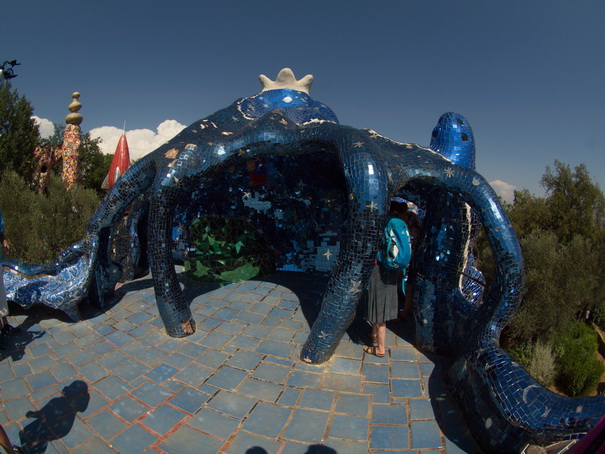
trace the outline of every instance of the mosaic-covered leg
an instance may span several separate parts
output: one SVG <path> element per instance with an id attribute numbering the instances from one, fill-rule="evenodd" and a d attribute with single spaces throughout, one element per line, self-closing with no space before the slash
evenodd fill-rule
<path id="1" fill-rule="evenodd" d="M 149 257 L 158 309 L 168 335 L 172 337 L 185 337 L 195 332 L 195 325 L 190 308 L 183 296 L 177 277 L 171 250 L 171 233 L 173 209 L 173 205 L 178 191 L 174 188 L 159 191 L 151 198 L 149 221 L 154 227 L 149 229 L 148 233 L 149 241 Z"/>
<path id="2" fill-rule="evenodd" d="M 351 145 L 340 152 L 346 175 L 350 175 L 349 183 L 348 226 L 344 244 L 324 295 L 319 315 L 314 323 L 310 334 L 302 349 L 300 356 L 302 361 L 317 364 L 328 361 L 354 318 L 359 300 L 366 287 L 379 245 L 379 234 L 385 223 L 389 205 L 389 190 L 386 183 L 387 179 L 381 163 L 377 162 L 367 151 L 364 137 L 352 137 Z"/>
<path id="3" fill-rule="evenodd" d="M 172 337 L 185 337 L 195 332 L 195 323 L 189 306 L 184 297 L 177 278 L 172 253 L 172 228 L 175 206 L 183 197 L 190 196 L 191 191 L 210 179 L 210 174 L 216 171 L 223 159 L 221 155 L 209 152 L 193 144 L 187 144 L 178 149 L 174 149 L 169 156 L 173 161 L 167 161 L 165 173 L 157 178 L 152 188 L 149 203 L 149 226 L 154 226 L 148 229 L 148 254 L 158 309 L 168 335 Z"/>

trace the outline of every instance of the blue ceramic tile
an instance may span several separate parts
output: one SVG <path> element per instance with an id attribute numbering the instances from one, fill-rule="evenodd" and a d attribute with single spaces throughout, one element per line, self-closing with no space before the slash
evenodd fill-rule
<path id="1" fill-rule="evenodd" d="M 332 391 L 321 390 L 321 389 L 308 388 L 304 390 L 302 398 L 299 403 L 299 407 L 328 411 L 332 410 L 332 405 L 336 394 Z"/>
<path id="2" fill-rule="evenodd" d="M 346 415 L 335 414 L 332 421 L 329 436 L 334 438 L 338 438 L 352 440 L 364 441 L 368 439 L 369 421 L 367 417 L 363 417 Z"/>
<path id="3" fill-rule="evenodd" d="M 263 358 L 263 355 L 256 353 L 248 351 L 238 351 L 228 360 L 227 365 L 237 368 L 249 371 L 253 370 L 260 362 Z"/>
<path id="4" fill-rule="evenodd" d="M 308 443 L 319 443 L 324 437 L 329 414 L 325 412 L 297 409 L 289 423 L 283 437 L 287 439 L 300 441 Z"/>
<path id="5" fill-rule="evenodd" d="M 242 428 L 247 431 L 271 438 L 277 438 L 285 424 L 289 418 L 292 410 L 272 404 L 258 403 L 250 415 L 243 424 Z"/>
<path id="6" fill-rule="evenodd" d="M 189 413 L 193 414 L 203 405 L 207 402 L 210 397 L 208 394 L 189 388 L 185 388 L 176 393 L 174 397 L 169 402 L 173 405 Z"/>
<path id="7" fill-rule="evenodd" d="M 102 366 L 108 370 L 111 370 L 127 362 L 130 358 L 125 355 L 120 350 L 116 350 L 114 346 L 112 351 L 97 360 L 96 363 Z"/>
<path id="8" fill-rule="evenodd" d="M 336 402 L 335 412 L 340 413 L 346 413 L 350 415 L 354 415 L 367 416 L 369 410 L 370 400 L 369 396 L 354 394 L 349 394 L 339 393 Z"/>
<path id="9" fill-rule="evenodd" d="M 421 379 L 419 370 L 418 363 L 414 362 L 400 361 L 392 361 L 391 366 L 391 372 L 392 378 L 409 379 Z"/>
<path id="10" fill-rule="evenodd" d="M 110 441 L 113 448 L 119 452 L 133 454 L 138 454 L 144 452 L 149 446 L 155 442 L 157 438 L 152 434 L 141 427 L 137 425 L 131 425 L 123 432 Z"/>
<path id="11" fill-rule="evenodd" d="M 220 391 L 207 405 L 210 408 L 218 411 L 224 414 L 232 416 L 236 418 L 241 419 L 252 409 L 256 402 L 255 400 L 242 396 L 224 391 Z"/>
<path id="12" fill-rule="evenodd" d="M 240 384 L 247 376 L 248 372 L 237 369 L 227 366 L 222 366 L 209 380 L 208 378 L 207 383 L 218 388 L 224 389 L 230 391 L 235 390 Z"/>
<path id="13" fill-rule="evenodd" d="M 419 380 L 407 380 L 391 379 L 392 396 L 395 398 L 412 398 L 423 397 L 421 385 Z"/>
<path id="14" fill-rule="evenodd" d="M 225 416 L 208 408 L 201 408 L 188 422 L 189 425 L 221 439 L 225 440 L 229 438 L 233 432 L 240 424 L 240 420 Z"/>
<path id="15" fill-rule="evenodd" d="M 102 411 L 88 418 L 88 422 L 100 436 L 106 440 L 110 439 L 125 428 L 126 424 L 107 410 Z"/>
<path id="16" fill-rule="evenodd" d="M 370 448 L 377 450 L 400 450 L 409 449 L 408 432 L 408 427 L 404 426 L 373 426 L 370 441 Z"/>
<path id="17" fill-rule="evenodd" d="M 132 391 L 131 394 L 139 400 L 151 407 L 155 407 L 166 401 L 172 394 L 166 389 L 151 381 L 148 381 L 142 385 L 138 388 Z"/>
<path id="18" fill-rule="evenodd" d="M 68 452 L 72 452 L 74 447 L 83 443 L 93 438 L 94 434 L 91 430 L 80 418 L 76 417 L 71 425 L 63 437 L 61 437 L 61 442 L 68 448 Z M 61 433 L 61 431 L 56 429 L 56 425 L 52 428 L 58 431 L 57 432 Z"/>
<path id="19" fill-rule="evenodd" d="M 146 365 L 134 360 L 131 360 L 114 369 L 112 373 L 117 376 L 128 382 L 132 382 L 139 377 L 144 375 L 149 369 Z"/>
<path id="20" fill-rule="evenodd" d="M 441 441 L 441 436 L 438 425 L 435 421 L 411 421 L 410 426 L 412 433 L 412 448 L 417 449 L 441 448 L 443 445 Z"/>
<path id="21" fill-rule="evenodd" d="M 284 390 L 284 391 L 280 397 L 279 396 L 278 403 L 281 405 L 288 406 L 292 406 L 292 407 L 296 405 L 301 394 L 303 390 L 289 387 Z"/>
<path id="22" fill-rule="evenodd" d="M 332 362 L 331 367 L 331 371 L 336 373 L 351 374 L 360 374 L 362 362 L 359 360 L 351 359 L 347 358 L 335 357 Z"/>
<path id="23" fill-rule="evenodd" d="M 260 353 L 283 358 L 288 358 L 292 355 L 293 347 L 292 345 L 287 343 L 269 340 L 263 340 L 256 349 L 257 352 Z"/>
<path id="24" fill-rule="evenodd" d="M 430 399 L 410 399 L 409 403 L 410 405 L 410 418 L 413 420 L 418 420 L 435 419 L 435 416 L 432 404 Z"/>
<path id="25" fill-rule="evenodd" d="M 168 405 L 164 405 L 154 410 L 142 420 L 142 424 L 159 434 L 164 435 L 183 419 L 187 415 Z"/>
<path id="26" fill-rule="evenodd" d="M 204 383 L 209 376 L 214 373 L 214 369 L 209 368 L 195 364 L 190 364 L 183 370 L 173 377 L 174 380 L 180 381 L 192 387 L 197 388 L 203 383 Z"/>
<path id="27" fill-rule="evenodd" d="M 288 386 L 303 387 L 320 387 L 322 380 L 322 375 L 304 372 L 305 371 L 294 370 L 291 374 L 287 381 Z"/>
<path id="28" fill-rule="evenodd" d="M 261 379 L 268 380 L 277 383 L 284 383 L 286 378 L 291 370 L 286 367 L 263 362 L 255 369 L 252 376 L 256 378 Z"/>
<path id="29" fill-rule="evenodd" d="M 283 389 L 283 385 L 260 380 L 249 378 L 239 387 L 238 392 L 244 395 L 269 402 L 275 402 Z"/>
<path id="30" fill-rule="evenodd" d="M 129 396 L 126 396 L 110 406 L 111 410 L 123 419 L 131 423 L 147 412 L 150 409 Z"/>
<path id="31" fill-rule="evenodd" d="M 408 424 L 407 410 L 405 404 L 382 404 L 374 403 L 372 406 L 372 424 L 404 425 Z"/>
<path id="32" fill-rule="evenodd" d="M 394 361 L 417 361 L 417 353 L 414 348 L 396 347 L 391 347 L 390 349 L 391 359 Z"/>
<path id="33" fill-rule="evenodd" d="M 99 382 L 95 384 L 95 388 L 111 400 L 116 400 L 118 399 L 131 390 L 131 386 L 126 383 L 118 378 L 113 376 L 108 376 Z"/>
<path id="34" fill-rule="evenodd" d="M 50 371 L 46 370 L 35 374 L 33 374 L 27 377 L 27 381 L 32 391 L 36 391 L 51 385 L 57 383 L 57 381 Z"/>
<path id="35" fill-rule="evenodd" d="M 230 443 L 228 447 L 225 451 L 225 454 L 239 454 L 243 453 L 254 454 L 277 453 L 281 445 L 281 442 L 245 433 L 246 432 L 239 432 Z"/>
<path id="36" fill-rule="evenodd" d="M 385 383 L 389 382 L 389 365 L 372 364 L 366 363 L 363 366 L 363 373 L 365 376 L 367 382 Z"/>
<path id="37" fill-rule="evenodd" d="M 149 379 L 159 384 L 160 384 L 168 380 L 173 377 L 177 372 L 178 374 L 178 369 L 175 368 L 166 364 L 160 364 L 150 371 L 143 375 Z"/>

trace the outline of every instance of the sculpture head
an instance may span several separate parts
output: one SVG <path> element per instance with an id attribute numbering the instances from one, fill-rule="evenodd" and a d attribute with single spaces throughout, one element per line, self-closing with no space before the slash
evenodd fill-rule
<path id="1" fill-rule="evenodd" d="M 329 121 L 328 122 L 338 123 L 337 117 L 329 107 L 320 102 L 316 101 L 309 96 L 310 87 L 314 76 L 308 75 L 297 81 L 290 68 L 283 68 L 274 82 L 264 75 L 259 76 L 262 87 L 262 92 L 256 95 L 239 100 L 238 106 L 244 117 L 253 120 L 257 119 L 269 112 L 276 109 L 282 110 L 291 121 L 300 124 Z"/>

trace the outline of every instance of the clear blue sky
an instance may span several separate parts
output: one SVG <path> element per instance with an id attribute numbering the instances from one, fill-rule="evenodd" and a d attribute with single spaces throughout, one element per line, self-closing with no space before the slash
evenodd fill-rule
<path id="1" fill-rule="evenodd" d="M 30 0 L 0 2 L 0 61 L 16 59 L 21 62 L 11 85 L 30 100 L 37 116 L 63 123 L 73 90 L 81 93 L 84 132 L 103 126 L 154 129 L 167 118 L 188 125 L 242 97 L 260 92 L 259 73 L 274 78 L 281 67 L 291 67 L 299 78 L 310 72 L 316 77 L 310 95 L 332 107 L 342 124 L 373 129 L 395 140 L 429 145 L 431 131 L 442 113 L 453 110 L 467 117 L 473 127 L 477 145 L 477 170 L 489 181 L 500 180 L 542 195 L 538 182 L 546 167 L 558 159 L 573 166 L 586 162 L 594 181 L 605 189 L 605 86 L 605 0 L 515 0 L 499 1 L 395 0 L 357 1 L 316 0 L 304 1 L 136 1 L 114 0 L 70 2 L 66 1 Z"/>

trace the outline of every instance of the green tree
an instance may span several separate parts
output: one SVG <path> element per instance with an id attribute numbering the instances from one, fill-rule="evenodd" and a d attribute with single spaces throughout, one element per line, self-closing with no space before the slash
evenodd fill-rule
<path id="1" fill-rule="evenodd" d="M 12 170 L 28 180 L 31 180 L 33 152 L 39 140 L 39 130 L 32 117 L 33 109 L 28 100 L 23 96 L 19 96 L 17 91 L 12 89 L 10 83 L 5 83 L 0 89 L 0 161 L 2 165 L 1 172 Z"/>
<path id="2" fill-rule="evenodd" d="M 560 242 L 554 232 L 536 230 L 520 240 L 525 260 L 525 291 L 521 307 L 509 325 L 509 335 L 521 342 L 550 341 L 568 330 L 577 320 L 581 319 L 601 301 L 599 273 L 595 272 L 600 266 L 599 257 L 592 241 L 581 236 L 576 236 L 568 243 Z"/>
<path id="3" fill-rule="evenodd" d="M 569 242 L 575 235 L 579 235 L 596 240 L 602 237 L 605 223 L 605 197 L 599 186 L 592 182 L 587 168 L 583 163 L 575 168 L 573 173 L 568 165 L 556 160 L 554 171 L 547 165 L 546 172 L 542 178 L 541 185 L 546 189 L 546 205 L 549 213 L 548 220 L 545 230 L 555 231 L 562 241 Z"/>

